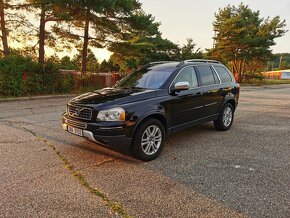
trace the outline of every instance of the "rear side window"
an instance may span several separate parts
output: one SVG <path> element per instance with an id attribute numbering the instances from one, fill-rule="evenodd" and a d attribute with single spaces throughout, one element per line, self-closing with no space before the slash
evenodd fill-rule
<path id="1" fill-rule="evenodd" d="M 220 78 L 222 83 L 231 82 L 232 82 L 232 78 L 229 73 L 224 67 L 216 66 L 214 67 L 218 74 Z"/>
<path id="2" fill-rule="evenodd" d="M 197 68 L 199 72 L 200 77 L 202 86 L 211 85 L 215 84 L 215 80 L 213 74 L 213 73 L 210 66 L 197 66 Z"/>

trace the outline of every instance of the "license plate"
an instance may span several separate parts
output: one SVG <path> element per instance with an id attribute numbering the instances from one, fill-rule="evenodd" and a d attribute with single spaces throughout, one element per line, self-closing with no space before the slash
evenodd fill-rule
<path id="1" fill-rule="evenodd" d="M 81 136 L 83 136 L 83 131 L 80 129 L 74 127 L 68 126 L 67 131 L 68 129 L 68 133 L 69 132 L 76 135 Z"/>

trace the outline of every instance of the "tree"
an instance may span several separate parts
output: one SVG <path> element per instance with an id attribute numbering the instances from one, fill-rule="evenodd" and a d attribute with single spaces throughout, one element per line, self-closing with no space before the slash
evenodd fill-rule
<path id="1" fill-rule="evenodd" d="M 194 43 L 192 38 L 188 38 L 187 41 L 187 43 L 182 46 L 180 50 L 181 55 L 180 53 L 181 58 L 180 58 L 181 60 L 194 59 L 198 59 L 203 57 L 203 55 L 200 49 L 201 48 L 196 49 L 196 44 Z"/>
<path id="2" fill-rule="evenodd" d="M 10 54 L 10 52 L 8 44 L 7 32 L 5 18 L 5 9 L 7 4 L 3 1 L 5 0 L 0 0 L 0 22 L 1 36 L 3 48 L 3 52 L 4 56 L 6 56 Z"/>
<path id="3" fill-rule="evenodd" d="M 33 24 L 28 19 L 27 9 L 29 5 L 24 3 L 24 0 L 20 1 L 14 0 L 0 0 L 0 25 L 2 44 L 3 49 L 2 53 L 6 56 L 12 53 L 16 53 L 19 54 L 23 52 L 26 56 L 35 46 L 28 46 L 25 48 L 17 49 L 9 46 L 9 44 L 20 44 L 24 45 L 27 41 L 31 42 L 36 30 Z"/>
<path id="4" fill-rule="evenodd" d="M 98 72 L 99 70 L 100 65 L 96 57 L 93 52 L 89 49 L 88 52 L 87 59 L 86 57 L 87 65 L 87 71 L 90 72 Z"/>
<path id="5" fill-rule="evenodd" d="M 106 47 L 107 43 L 111 41 L 116 41 L 120 39 L 120 34 L 127 29 L 125 29 L 127 18 L 131 16 L 134 11 L 140 8 L 140 3 L 136 0 L 108 0 L 104 1 L 96 0 L 89 0 L 85 1 L 71 0 L 68 9 L 72 13 L 70 22 L 65 29 L 63 25 L 53 27 L 55 31 L 76 41 L 82 39 L 82 43 L 81 47 L 82 55 L 81 72 L 84 73 L 87 71 L 87 59 L 89 47 L 97 47 L 99 48 Z M 81 30 L 82 34 L 78 34 Z"/>
<path id="6" fill-rule="evenodd" d="M 76 67 L 73 61 L 70 60 L 72 59 L 68 56 L 65 56 L 61 58 L 60 63 L 60 68 L 64 70 L 76 70 Z"/>
<path id="7" fill-rule="evenodd" d="M 170 60 L 174 60 L 178 59 L 179 49 L 177 45 L 166 39 L 162 38 L 158 28 L 159 28 L 160 24 L 155 21 L 153 16 L 149 14 L 146 14 L 142 11 L 137 12 L 129 18 L 127 24 L 127 31 L 122 34 L 122 41 L 111 42 L 108 49 L 114 54 L 110 57 L 114 64 L 119 66 L 122 72 L 127 72 L 149 62 L 155 61 Z"/>
<path id="8" fill-rule="evenodd" d="M 273 19 L 267 18 L 260 18 L 260 11 L 253 11 L 247 6 L 241 3 L 238 7 L 232 6 L 228 6 L 218 11 L 215 15 L 215 20 L 213 24 L 214 30 L 216 34 L 214 38 L 215 43 L 214 47 L 210 52 L 211 57 L 229 62 L 236 79 L 238 81 L 242 82 L 246 72 L 247 66 L 249 66 L 253 60 L 257 60 L 258 59 L 265 62 L 272 54 L 270 47 L 275 45 L 274 39 L 283 36 L 286 31 L 284 30 L 285 24 L 285 20 L 281 22 L 279 16 L 274 17 Z"/>
<path id="9" fill-rule="evenodd" d="M 59 1 L 55 0 L 28 0 L 29 5 L 28 6 L 35 8 L 40 8 L 39 19 L 38 41 L 38 63 L 43 64 L 45 60 L 45 40 L 50 39 L 49 44 L 55 46 L 55 38 L 50 34 L 48 35 L 46 31 L 46 24 L 49 22 L 55 22 L 69 19 L 68 13 L 66 9 L 67 9 L 69 2 L 68 0 Z"/>

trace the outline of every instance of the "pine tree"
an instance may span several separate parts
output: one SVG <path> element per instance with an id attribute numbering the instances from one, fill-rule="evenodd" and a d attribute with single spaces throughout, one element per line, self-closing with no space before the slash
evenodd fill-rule
<path id="1" fill-rule="evenodd" d="M 215 15 L 215 20 L 213 24 L 214 30 L 217 34 L 214 38 L 215 42 L 214 48 L 210 52 L 211 57 L 223 60 L 224 61 L 230 62 L 231 67 L 237 81 L 242 81 L 245 76 L 246 70 L 253 60 L 261 60 L 266 61 L 271 55 L 271 46 L 275 45 L 274 39 L 283 36 L 286 31 L 284 30 L 285 24 L 285 20 L 281 22 L 279 16 L 272 18 L 274 19 L 266 18 L 260 18 L 260 11 L 253 11 L 247 6 L 241 3 L 238 7 L 232 6 L 228 6 L 218 11 Z"/>

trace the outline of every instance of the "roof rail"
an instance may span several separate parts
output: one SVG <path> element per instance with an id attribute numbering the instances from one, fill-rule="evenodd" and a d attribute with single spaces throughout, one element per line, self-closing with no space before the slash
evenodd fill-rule
<path id="1" fill-rule="evenodd" d="M 146 68 L 158 65 L 166 63 L 170 63 L 174 61 L 158 61 L 156 62 L 151 62 L 142 66 L 141 68 Z"/>
<path id="2" fill-rule="evenodd" d="M 220 62 L 215 60 L 200 59 L 191 59 L 187 60 L 184 60 L 183 63 L 197 62 L 208 63 L 215 63 L 220 64 Z"/>
<path id="3" fill-rule="evenodd" d="M 158 61 L 156 62 L 151 62 L 150 61 L 149 66 L 153 66 L 166 63 L 170 63 L 174 61 Z"/>

